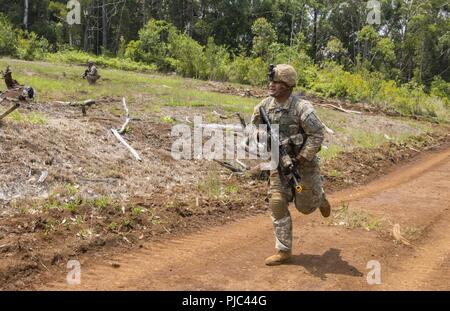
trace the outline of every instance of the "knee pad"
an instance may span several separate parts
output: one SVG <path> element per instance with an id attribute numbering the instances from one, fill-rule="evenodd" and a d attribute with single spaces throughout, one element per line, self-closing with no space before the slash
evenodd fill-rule
<path id="1" fill-rule="evenodd" d="M 270 194 L 269 202 L 269 206 L 272 212 L 272 216 L 276 219 L 281 219 L 286 217 L 290 215 L 289 213 L 288 206 L 288 201 L 285 195 L 281 193 L 277 192 Z"/>
<path id="2" fill-rule="evenodd" d="M 297 210 L 303 214 L 308 215 L 312 213 L 320 206 L 321 200 L 321 193 L 307 189 L 304 189 L 303 191 L 295 196 L 295 206 Z"/>

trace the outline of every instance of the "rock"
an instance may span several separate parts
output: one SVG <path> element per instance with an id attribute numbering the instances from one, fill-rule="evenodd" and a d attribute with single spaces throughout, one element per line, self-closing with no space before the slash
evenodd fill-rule
<path id="1" fill-rule="evenodd" d="M 111 262 L 111 266 L 114 268 L 120 268 L 121 265 L 117 262 Z"/>

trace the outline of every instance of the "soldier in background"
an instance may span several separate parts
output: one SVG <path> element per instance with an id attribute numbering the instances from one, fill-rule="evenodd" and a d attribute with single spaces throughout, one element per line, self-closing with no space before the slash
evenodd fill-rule
<path id="1" fill-rule="evenodd" d="M 92 60 L 88 62 L 88 67 L 85 71 L 83 78 L 85 78 L 89 83 L 91 85 L 95 84 L 98 79 L 100 79 L 101 76 L 99 75 L 97 70 Z"/>
<path id="2" fill-rule="evenodd" d="M 275 67 L 271 66 L 269 92 L 270 97 L 265 99 L 255 107 L 251 123 L 257 127 L 262 123 L 259 108 L 263 106 L 272 124 L 279 126 L 279 135 L 281 140 L 289 141 L 290 156 L 293 160 L 301 178 L 300 183 L 303 189 L 301 192 L 296 192 L 290 184 L 280 175 L 278 170 L 271 171 L 269 181 L 269 206 L 272 212 L 272 219 L 275 233 L 277 254 L 267 258 L 265 262 L 269 266 L 282 264 L 289 261 L 292 255 L 292 223 L 288 206 L 290 202 L 294 201 L 296 209 L 303 214 L 310 214 L 319 208 L 323 217 L 329 217 L 331 208 L 323 189 L 323 178 L 320 174 L 319 159 L 317 154 L 320 150 L 325 134 L 324 125 L 316 114 L 311 103 L 292 94 L 294 88 L 297 82 L 297 73 L 291 65 L 278 65 Z"/>

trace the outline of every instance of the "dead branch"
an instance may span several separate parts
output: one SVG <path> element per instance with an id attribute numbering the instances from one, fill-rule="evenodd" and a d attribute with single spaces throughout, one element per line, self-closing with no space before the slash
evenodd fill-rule
<path id="1" fill-rule="evenodd" d="M 407 148 L 411 150 L 416 152 L 420 152 L 420 151 L 412 147 L 408 146 Z"/>
<path id="2" fill-rule="evenodd" d="M 239 118 L 241 124 L 244 129 L 248 126 L 247 125 L 244 118 L 242 117 L 240 113 L 239 114 L 238 112 L 234 114 Z"/>
<path id="3" fill-rule="evenodd" d="M 117 139 L 127 148 L 138 161 L 142 161 L 142 159 L 138 154 L 123 138 L 118 132 L 116 129 L 111 129 L 112 132 Z"/>
<path id="4" fill-rule="evenodd" d="M 405 239 L 401 233 L 400 225 L 399 224 L 395 224 L 393 227 L 393 235 L 396 240 L 408 246 L 411 246 L 411 244 L 406 238 Z"/>
<path id="5" fill-rule="evenodd" d="M 249 170 L 249 167 L 244 163 L 238 159 L 234 160 L 237 161 L 235 162 L 242 166 L 245 170 Z"/>
<path id="6" fill-rule="evenodd" d="M 39 183 L 43 183 L 46 179 L 48 176 L 48 171 L 43 171 L 40 176 L 40 177 L 37 182 Z"/>
<path id="7" fill-rule="evenodd" d="M 126 114 L 125 113 L 126 120 L 121 129 L 117 132 L 122 135 L 125 131 L 131 119 L 129 117 L 129 111 L 126 102 L 125 98 L 123 96 L 122 101 Z"/>
<path id="8" fill-rule="evenodd" d="M 342 112 L 350 114 L 362 114 L 362 112 L 351 110 L 345 109 L 340 106 L 338 106 L 331 104 L 317 104 L 320 106 L 325 107 L 329 107 Z"/>
<path id="9" fill-rule="evenodd" d="M 82 111 L 82 114 L 85 116 L 87 112 L 87 108 L 88 108 L 93 105 L 96 104 L 96 101 L 91 99 L 86 100 L 81 102 L 70 102 L 58 101 L 54 101 L 54 103 L 64 105 L 68 105 L 74 107 L 80 107 Z"/>
<path id="10" fill-rule="evenodd" d="M 211 129 L 214 130 L 228 130 L 236 132 L 242 132 L 244 131 L 242 127 L 237 125 L 229 124 L 199 124 L 198 127 Z"/>
<path id="11" fill-rule="evenodd" d="M 329 127 L 328 128 L 326 124 L 322 122 L 325 128 L 326 132 L 332 135 L 336 133 L 331 129 Z"/>
<path id="12" fill-rule="evenodd" d="M 14 105 L 1 115 L 0 116 L 0 120 L 1 120 L 7 116 L 21 106 L 20 105 L 19 103 L 15 103 Z"/>
<path id="13" fill-rule="evenodd" d="M 222 119 L 228 119 L 228 116 L 223 115 L 218 113 L 218 112 L 214 110 L 212 113 Z"/>
<path id="14" fill-rule="evenodd" d="M 123 96 L 122 102 L 125 110 L 126 116 L 126 120 L 124 124 L 122 126 L 120 130 L 112 129 L 111 130 L 114 135 L 131 153 L 138 161 L 142 161 L 142 159 L 136 151 L 136 150 L 129 145 L 121 135 L 122 134 L 124 133 L 127 126 L 130 121 L 128 107 L 127 107 L 125 98 Z"/>
<path id="15" fill-rule="evenodd" d="M 227 162 L 223 161 L 215 160 L 215 159 L 213 160 L 222 166 L 232 171 L 232 172 L 239 173 L 243 173 L 243 170 L 240 169 Z"/>

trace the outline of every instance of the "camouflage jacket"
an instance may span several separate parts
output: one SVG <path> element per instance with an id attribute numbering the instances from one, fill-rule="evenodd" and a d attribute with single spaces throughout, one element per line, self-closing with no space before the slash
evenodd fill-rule
<path id="1" fill-rule="evenodd" d="M 98 74 L 98 72 L 95 66 L 93 66 L 89 69 L 88 70 L 87 75 L 93 76 L 97 76 Z"/>
<path id="2" fill-rule="evenodd" d="M 304 158 L 311 162 L 320 150 L 325 134 L 325 127 L 317 115 L 311 103 L 296 96 L 291 96 L 281 107 L 272 96 L 265 99 L 256 106 L 251 121 L 257 128 L 261 122 L 259 109 L 262 105 L 267 113 L 272 124 L 278 124 L 281 140 L 289 139 L 290 149 L 290 155 L 298 159 Z"/>

